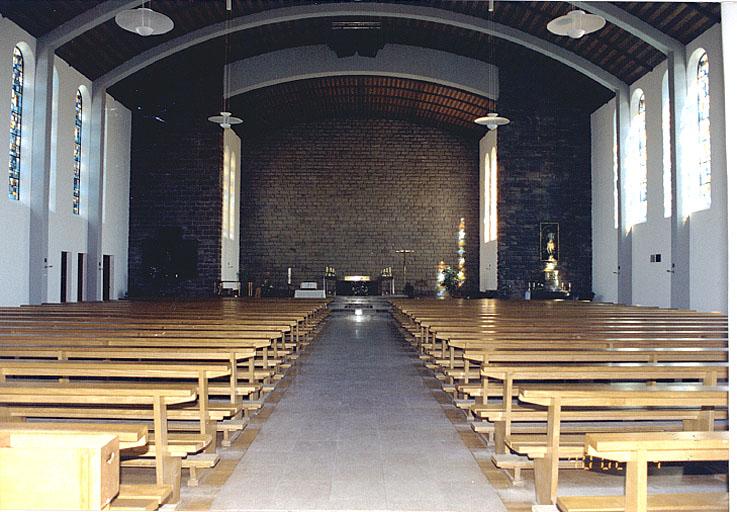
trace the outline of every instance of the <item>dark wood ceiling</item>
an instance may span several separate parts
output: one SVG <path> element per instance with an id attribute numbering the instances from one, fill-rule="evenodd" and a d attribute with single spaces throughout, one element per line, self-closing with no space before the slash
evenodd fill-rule
<path id="1" fill-rule="evenodd" d="M 495 37 L 492 53 L 489 38 L 481 34 L 431 22 L 398 18 L 362 17 L 362 21 L 378 21 L 384 42 L 431 48 L 485 61 L 493 60 L 500 68 L 535 63 L 536 79 L 569 96 L 559 101 L 583 101 L 591 110 L 611 97 L 611 93 L 582 75 L 548 58 Z M 178 109 L 217 109 L 220 99 L 224 41 L 220 38 L 203 43 L 148 67 L 111 88 L 111 93 L 131 108 L 156 115 L 170 113 Z M 662 53 L 633 35 L 609 23 L 601 30 L 578 40 L 553 35 L 545 29 L 548 21 L 573 9 L 569 2 L 524 2 L 496 0 L 493 21 L 521 30 L 579 55 L 628 83 L 633 83 L 666 58 Z M 226 19 L 225 0 L 150 0 L 151 7 L 168 15 L 174 20 L 175 30 L 161 36 L 143 38 L 122 30 L 111 20 L 85 33 L 58 49 L 58 55 L 91 79 L 97 78 L 142 52 L 164 42 Z M 281 49 L 329 43 L 332 21 L 350 21 L 356 18 L 322 18 L 281 23 L 240 32 L 231 37 L 230 61 L 237 60 Z M 715 3 L 617 2 L 617 6 L 683 43 L 688 42 L 720 20 L 720 5 Z M 0 0 L 0 12 L 35 36 L 41 36 L 66 21 L 98 4 L 103 0 Z M 386 107 L 377 107 L 373 93 L 365 98 L 345 92 L 361 85 L 327 80 L 319 85 L 316 80 L 291 87 L 307 95 L 333 86 L 335 93 L 331 100 L 352 112 L 380 112 L 410 108 L 455 126 L 447 104 L 406 100 L 400 108 L 393 96 L 396 87 L 385 83 Z M 427 6 L 472 16 L 490 22 L 487 0 L 377 0 L 382 2 Z M 233 17 L 289 6 L 341 2 L 337 0 L 233 0 Z M 463 117 L 466 129 L 472 129 L 476 110 L 467 103 Z M 279 86 L 265 90 L 274 95 L 293 91 L 288 86 Z M 248 95 L 247 104 L 257 97 L 267 103 L 262 93 Z M 327 102 L 313 101 L 323 111 L 330 110 Z M 344 98 L 353 98 L 357 105 L 349 107 Z M 273 102 L 291 101 L 276 96 Z M 558 83 L 565 81 L 565 91 Z"/>
<path id="2" fill-rule="evenodd" d="M 628 83 L 635 81 L 664 59 L 664 55 L 643 41 L 612 24 L 607 24 L 602 30 L 578 40 L 553 35 L 546 30 L 546 24 L 551 20 L 570 11 L 573 7 L 565 2 L 532 2 L 496 1 L 493 21 L 527 32 L 565 48 L 589 60 Z M 152 0 L 150 5 L 174 19 L 175 29 L 169 33 L 158 37 L 142 38 L 122 30 L 111 20 L 89 31 L 60 48 L 59 55 L 90 78 L 95 79 L 139 53 L 158 44 L 211 24 L 224 20 L 226 14 L 224 0 Z M 719 3 L 624 2 L 617 5 L 667 34 L 685 43 L 721 19 Z M 477 34 L 427 23 L 402 20 L 382 20 L 382 28 L 391 42 L 453 48 L 459 53 L 476 58 L 488 59 L 488 44 Z M 0 0 L 0 12 L 37 37 L 99 3 L 99 0 Z M 313 43 L 325 42 L 327 20 L 275 25 L 257 30 L 259 38 L 265 40 L 258 51 L 297 46 L 307 39 Z M 488 1 L 425 0 L 421 2 L 409 0 L 384 0 L 384 3 L 418 4 L 461 13 L 488 20 Z M 234 0 L 233 17 L 289 6 L 316 3 L 308 0 Z M 324 0 L 319 3 L 337 3 L 339 0 Z"/>
<path id="3" fill-rule="evenodd" d="M 311 79 L 277 85 L 237 97 L 231 103 L 231 109 L 244 117 L 246 122 L 236 128 L 239 134 L 246 137 L 278 127 L 320 117 L 384 117 L 405 119 L 415 122 L 437 126 L 454 131 L 475 130 L 482 136 L 485 129 L 473 124 L 473 118 L 483 116 L 489 109 L 489 101 L 485 98 L 449 87 L 408 79 L 367 76 L 346 76 Z"/>

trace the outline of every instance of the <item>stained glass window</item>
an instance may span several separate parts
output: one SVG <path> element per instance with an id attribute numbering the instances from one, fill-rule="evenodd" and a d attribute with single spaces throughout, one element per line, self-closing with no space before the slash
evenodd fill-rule
<path id="1" fill-rule="evenodd" d="M 81 90 L 78 90 L 76 95 L 75 106 L 74 137 L 74 167 L 73 190 L 73 212 L 76 216 L 80 214 L 81 157 L 82 147 L 82 125 L 83 103 Z"/>
<path id="2" fill-rule="evenodd" d="M 11 109 L 10 122 L 9 167 L 9 184 L 8 195 L 11 200 L 20 200 L 21 158 L 22 122 L 23 96 L 24 62 L 22 53 L 18 45 L 13 48 L 12 63 Z"/>
<path id="3" fill-rule="evenodd" d="M 709 64 L 708 57 L 705 52 L 699 60 L 696 68 L 697 106 L 697 138 L 698 142 L 697 153 L 697 167 L 698 205 L 700 209 L 710 208 L 711 204 L 711 154 L 710 131 L 710 102 L 709 79 Z"/>
<path id="4" fill-rule="evenodd" d="M 637 137 L 638 175 L 638 189 L 637 214 L 635 222 L 645 222 L 647 218 L 647 144 L 646 123 L 645 119 L 646 113 L 645 95 L 641 93 L 638 100 L 637 108 L 637 112 L 634 123 Z"/>

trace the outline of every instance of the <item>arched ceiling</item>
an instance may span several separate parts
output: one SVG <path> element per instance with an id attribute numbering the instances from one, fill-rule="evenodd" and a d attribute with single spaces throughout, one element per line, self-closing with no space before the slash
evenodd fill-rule
<path id="1" fill-rule="evenodd" d="M 327 117 L 337 116 L 348 117 L 382 117 L 399 118 L 454 130 L 468 130 L 468 115 L 480 117 L 490 109 L 489 101 L 485 98 L 449 87 L 409 79 L 371 76 L 347 76 L 319 78 L 281 84 L 258 90 L 236 97 L 231 103 L 233 112 L 248 112 L 249 123 L 237 127 L 238 132 L 247 136 L 277 127 L 309 120 L 318 116 Z"/>
<path id="2" fill-rule="evenodd" d="M 329 43 L 334 34 L 334 23 L 359 21 L 373 23 L 380 27 L 380 36 L 384 43 L 426 47 L 488 62 L 490 58 L 490 37 L 482 33 L 423 20 L 394 17 L 359 16 L 302 19 L 245 30 L 232 35 L 229 62 L 282 49 Z M 215 38 L 162 60 L 132 75 L 111 88 L 110 92 L 132 109 L 155 114 L 172 112 L 178 109 L 217 109 L 221 90 L 221 70 L 224 60 L 224 38 Z M 542 39 L 544 43 L 570 51 L 626 83 L 632 83 L 665 59 L 664 53 L 611 22 L 598 32 L 577 40 L 551 35 L 545 28 L 548 21 L 573 9 L 568 2 L 521 2 L 496 0 L 493 21 Z M 120 29 L 111 19 L 81 34 L 57 49 L 58 55 L 91 79 L 97 79 L 145 51 L 201 28 L 222 22 L 226 17 L 225 0 L 151 0 L 151 7 L 170 16 L 175 22 L 174 31 L 161 36 L 143 38 Z M 514 44 L 494 37 L 493 59 L 504 75 L 504 66 L 517 67 L 527 65 L 536 79 L 550 84 L 551 94 L 561 93 L 560 101 L 578 101 L 593 109 L 611 97 L 611 93 L 581 74 Z M 719 3 L 617 2 L 615 6 L 681 43 L 686 43 L 720 20 Z M 108 7 L 111 0 L 0 0 L 0 12 L 38 38 L 91 9 Z M 288 87 L 272 87 L 243 100 L 244 104 L 253 104 L 255 96 L 268 104 L 290 103 L 280 96 L 292 88 L 308 95 L 323 86 L 344 92 L 358 103 L 352 106 L 343 101 L 343 111 L 379 114 L 392 107 L 391 87 L 386 88 L 386 106 L 379 107 L 376 100 L 348 94 L 353 86 L 336 80 L 325 80 L 318 88 L 317 81 Z M 486 23 L 489 18 L 488 1 L 422 0 L 385 0 L 378 3 L 429 7 L 473 17 Z M 322 4 L 360 5 L 362 2 L 333 0 L 233 0 L 233 18 L 288 7 Z M 437 103 L 403 100 L 403 107 L 424 114 L 440 108 Z M 323 101 L 304 101 L 304 105 L 313 105 L 312 116 L 335 110 Z M 476 110 L 470 106 L 463 115 L 466 127 L 471 127 Z M 446 114 L 436 111 L 436 117 L 453 124 Z M 274 96 L 267 102 L 265 94 Z M 564 97 L 573 93 L 573 99 Z"/>

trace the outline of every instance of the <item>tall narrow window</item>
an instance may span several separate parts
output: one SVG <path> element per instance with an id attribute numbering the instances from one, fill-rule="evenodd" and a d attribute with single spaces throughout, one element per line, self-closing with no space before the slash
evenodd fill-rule
<path id="1" fill-rule="evenodd" d="M 613 118 L 612 161 L 613 167 L 613 198 L 614 206 L 613 210 L 614 228 L 619 230 L 619 172 L 618 141 L 617 116 L 615 111 Z"/>
<path id="2" fill-rule="evenodd" d="M 230 174 L 229 179 L 230 183 L 229 188 L 229 238 L 234 241 L 235 237 L 236 224 L 235 215 L 236 207 L 235 209 L 236 193 L 237 194 L 235 180 L 236 182 L 236 157 L 234 152 L 231 152 L 230 163 Z"/>
<path id="3" fill-rule="evenodd" d="M 22 121 L 23 101 L 24 62 L 23 55 L 19 47 L 15 46 L 13 50 L 12 61 L 11 109 L 10 114 L 9 171 L 9 182 L 8 197 L 13 200 L 20 200 L 21 160 Z"/>
<path id="4" fill-rule="evenodd" d="M 486 153 L 484 164 L 484 218 L 484 243 L 487 243 L 491 241 L 490 210 L 490 203 L 491 199 L 490 194 L 491 180 L 490 157 L 489 153 Z"/>
<path id="5" fill-rule="evenodd" d="M 73 212 L 76 216 L 80 214 L 80 199 L 81 177 L 82 143 L 82 129 L 83 105 L 82 92 L 78 88 L 75 101 L 74 141 L 74 167 L 73 190 Z"/>
<path id="6" fill-rule="evenodd" d="M 637 198 L 635 203 L 636 213 L 634 223 L 646 222 L 647 218 L 647 147 L 646 116 L 645 94 L 641 92 L 637 101 L 637 109 L 633 124 L 635 129 L 637 150 Z"/>
<path id="7" fill-rule="evenodd" d="M 490 234 L 490 240 L 494 241 L 497 240 L 498 226 L 497 212 L 498 196 L 498 173 L 497 152 L 496 145 L 494 145 L 491 150 L 490 165 L 491 165 L 489 193 L 490 199 L 490 220 L 489 224 Z"/>
<path id="8" fill-rule="evenodd" d="M 664 217 L 667 218 L 671 217 L 672 207 L 672 196 L 671 151 L 670 132 L 671 128 L 670 121 L 670 104 L 668 78 L 667 71 L 663 79 L 662 92 L 662 121 L 663 143 L 663 195 Z"/>
<path id="9" fill-rule="evenodd" d="M 709 63 L 707 54 L 703 53 L 698 62 L 696 72 L 697 126 L 697 180 L 698 191 L 697 200 L 698 209 L 708 209 L 711 205 L 711 152 L 710 129 L 710 101 L 709 78 Z"/>
<path id="10" fill-rule="evenodd" d="M 230 229 L 229 222 L 230 224 L 230 216 L 229 212 L 230 202 L 230 154 L 226 147 L 224 152 L 223 161 L 223 172 L 222 195 L 222 238 L 228 238 Z"/>

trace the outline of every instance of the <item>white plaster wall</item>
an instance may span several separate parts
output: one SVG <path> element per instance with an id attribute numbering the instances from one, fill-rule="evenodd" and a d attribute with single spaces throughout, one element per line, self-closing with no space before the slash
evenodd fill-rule
<path id="1" fill-rule="evenodd" d="M 33 54 L 35 39 L 7 19 L 0 17 L 0 116 L 0 271 L 0 305 L 9 306 L 27 303 L 29 294 L 29 193 L 31 162 L 33 102 Z M 87 253 L 87 213 L 89 145 L 90 141 L 89 116 L 91 110 L 90 81 L 57 56 L 54 63 L 57 95 L 54 101 L 55 140 L 51 141 L 52 182 L 49 189 L 55 194 L 48 200 L 52 208 L 49 214 L 48 287 L 47 301 L 58 302 L 60 298 L 61 251 L 69 251 L 68 300 L 75 301 L 77 297 L 77 253 Z M 130 111 L 109 97 L 107 117 L 105 172 L 105 215 L 103 231 L 103 253 L 113 255 L 115 275 L 113 299 L 124 295 L 127 289 L 127 260 L 130 147 Z M 21 40 L 30 47 L 30 55 L 25 55 L 25 83 L 22 142 L 21 201 L 11 201 L 7 195 L 9 115 L 12 49 Z M 81 200 L 81 216 L 72 213 L 74 129 L 74 109 L 76 92 L 80 85 L 87 87 L 84 106 Z"/>
<path id="2" fill-rule="evenodd" d="M 615 100 L 612 100 L 591 115 L 592 165 L 592 283 L 595 301 L 616 303 L 618 299 L 618 281 L 616 272 L 618 264 L 618 240 L 614 214 L 615 210 L 614 197 L 614 166 L 613 153 Z"/>
<path id="3" fill-rule="evenodd" d="M 108 96 L 106 113 L 104 173 L 102 250 L 103 255 L 112 255 L 113 272 L 110 295 L 111 299 L 123 298 L 128 292 L 128 236 L 129 232 L 130 162 L 131 112 L 125 107 Z"/>
<path id="4" fill-rule="evenodd" d="M 479 238 L 480 242 L 479 265 L 479 289 L 482 291 L 496 290 L 498 285 L 497 259 L 498 241 L 492 232 L 492 239 L 488 242 L 484 242 L 484 232 L 485 180 L 485 162 L 487 154 L 491 157 L 492 148 L 495 148 L 497 143 L 497 131 L 489 131 L 479 142 Z M 489 213 L 494 217 L 498 213 L 493 210 Z"/>
<path id="5" fill-rule="evenodd" d="M 724 86 L 721 25 L 716 25 L 687 45 L 687 53 L 689 57 L 697 48 L 703 48 L 709 56 L 710 70 L 710 105 L 712 168 L 712 204 L 710 209 L 694 212 L 690 215 L 690 292 L 691 308 L 698 310 L 727 312 L 727 257 L 728 253 L 727 234 L 727 189 L 724 102 Z"/>
<path id="6" fill-rule="evenodd" d="M 56 164 L 54 176 L 55 184 L 49 187 L 56 192 L 52 201 L 55 205 L 55 210 L 49 212 L 49 265 L 47 302 L 60 302 L 61 270 L 61 251 L 70 252 L 68 261 L 71 267 L 67 289 L 67 300 L 74 303 L 77 299 L 77 253 L 87 253 L 87 196 L 90 129 L 89 117 L 91 110 L 90 81 L 60 58 L 55 57 L 55 67 L 58 73 L 58 93 L 56 118 L 57 122 L 56 133 L 57 139 L 52 145 L 55 149 L 54 160 Z M 77 91 L 80 86 L 86 87 L 83 99 L 82 153 L 80 215 L 74 215 L 72 208 L 74 163 L 73 159 L 74 147 L 74 130 L 75 102 Z"/>
<path id="7" fill-rule="evenodd" d="M 737 66 L 725 66 L 724 70 L 725 98 L 725 147 L 727 156 L 728 196 L 733 202 L 733 206 L 729 211 L 729 266 L 732 270 L 729 275 L 729 349 L 734 351 L 737 328 L 737 266 L 737 210 L 734 206 L 737 201 Z M 723 62 L 737 62 L 737 2 L 724 2 L 722 6 L 722 21 L 724 29 L 722 33 L 723 47 Z M 737 447 L 734 443 L 730 443 L 729 470 L 729 484 L 732 489 L 737 488 Z M 737 384 L 733 378 L 729 386 L 729 412 L 731 418 L 737 418 Z M 737 374 L 737 362 L 733 356 L 729 363 L 729 371 L 731 375 Z"/>
<path id="8" fill-rule="evenodd" d="M 0 306 L 10 306 L 28 302 L 29 272 L 29 240 L 28 229 L 30 224 L 29 193 L 32 142 L 31 133 L 33 84 L 32 79 L 33 55 L 25 55 L 25 83 L 21 153 L 21 200 L 17 201 L 8 198 L 8 192 L 10 100 L 12 53 L 14 46 L 22 41 L 35 51 L 35 41 L 30 35 L 8 20 L 0 17 L 0 87 Z"/>
<path id="9" fill-rule="evenodd" d="M 222 251 L 221 260 L 221 280 L 228 281 L 239 281 L 240 227 L 240 205 L 241 141 L 237 134 L 231 129 L 225 129 L 223 133 L 223 146 L 224 152 L 222 177 L 223 192 L 228 191 L 227 197 L 224 194 L 223 211 L 223 226 L 221 240 Z M 232 176 L 226 188 L 224 181 L 226 176 Z"/>
<path id="10" fill-rule="evenodd" d="M 712 205 L 710 209 L 690 213 L 690 304 L 692 309 L 725 312 L 727 307 L 727 205 L 724 124 L 724 94 L 721 39 L 721 27 L 717 24 L 687 46 L 688 58 L 697 48 L 704 48 L 710 56 L 712 170 Z M 667 64 L 663 63 L 633 84 L 630 90 L 642 89 L 646 99 L 646 117 L 648 165 L 648 204 L 647 221 L 632 226 L 632 303 L 670 307 L 670 253 L 671 219 L 664 218 L 663 191 L 662 84 Z M 612 113 L 615 105 L 613 100 L 592 114 L 592 239 L 594 291 L 601 300 L 616 300 L 616 280 L 611 273 L 616 267 L 616 234 L 611 217 L 613 203 L 611 171 L 612 167 Z M 650 263 L 650 254 L 661 254 L 661 263 Z M 628 140 L 628 150 L 632 155 L 634 140 Z M 688 143 L 688 134 L 683 134 L 682 143 Z M 633 161 L 629 159 L 624 166 L 631 168 Z"/>
<path id="11" fill-rule="evenodd" d="M 632 300 L 634 304 L 665 307 L 670 307 L 670 274 L 671 250 L 670 218 L 664 218 L 663 163 L 663 144 L 662 87 L 663 79 L 668 64 L 664 62 L 632 85 L 631 92 L 640 89 L 645 93 L 646 109 L 647 152 L 647 221 L 632 226 Z M 652 263 L 649 257 L 654 254 L 661 254 L 661 262 Z M 629 140 L 631 154 L 636 154 L 636 140 Z M 629 164 L 637 165 L 636 159 L 631 159 Z M 630 182 L 636 184 L 636 179 Z"/>

